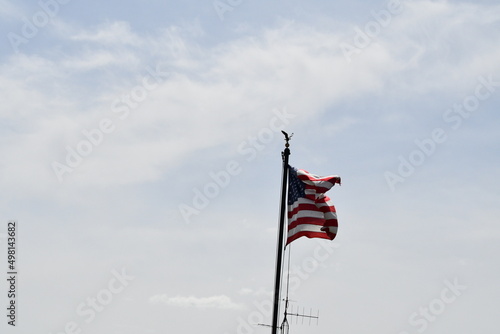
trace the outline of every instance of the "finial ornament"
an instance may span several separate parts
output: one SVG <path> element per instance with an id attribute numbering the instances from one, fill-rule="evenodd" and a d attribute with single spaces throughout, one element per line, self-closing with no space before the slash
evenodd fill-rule
<path id="1" fill-rule="evenodd" d="M 285 146 L 287 149 L 290 145 L 289 144 L 290 139 L 293 137 L 293 133 L 289 136 L 286 132 L 282 130 L 281 132 L 284 134 L 286 143 Z"/>

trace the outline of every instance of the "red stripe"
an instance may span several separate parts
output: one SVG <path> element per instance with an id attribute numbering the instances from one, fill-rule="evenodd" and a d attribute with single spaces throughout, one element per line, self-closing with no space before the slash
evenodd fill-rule
<path id="1" fill-rule="evenodd" d="M 305 178 L 312 181 L 327 181 L 333 183 L 340 183 L 340 177 L 336 175 L 332 175 L 323 177 L 314 175 L 300 168 L 297 172 L 297 176 L 300 178 Z"/>
<path id="2" fill-rule="evenodd" d="M 331 186 L 328 186 L 327 190 L 329 189 L 337 183 L 340 184 L 341 182 L 341 178 L 335 175 L 323 177 L 316 177 L 304 170 L 298 170 L 297 177 L 304 182 L 304 181 L 308 181 L 314 183 L 316 187 L 325 189 L 325 187 L 320 187 L 320 185 L 319 184 L 323 182 L 327 182 L 331 183 Z M 312 186 L 307 183 L 305 183 L 309 186 Z"/>
<path id="3" fill-rule="evenodd" d="M 338 227 L 338 220 L 336 219 L 328 219 L 330 220 L 326 220 L 324 226 L 327 227 Z"/>
<path id="4" fill-rule="evenodd" d="M 288 226 L 288 231 L 295 228 L 300 225 L 314 225 L 328 227 L 338 227 L 338 220 L 336 219 L 331 219 L 327 220 L 318 218 L 314 218 L 304 217 L 291 222 Z"/>
<path id="5" fill-rule="evenodd" d="M 288 208 L 289 212 L 296 213 L 297 211 L 304 210 L 316 211 L 320 210 L 323 212 L 336 212 L 334 205 L 327 203 L 331 200 L 328 196 L 324 196 L 324 197 L 319 199 L 315 199 L 307 198 L 308 199 L 314 202 L 315 203 L 301 203 L 290 211 L 290 208 L 294 205 L 292 204 L 288 206 Z M 325 204 L 326 205 L 321 205 L 321 204 Z M 291 217 L 290 214 L 289 217 Z"/>
<path id="6" fill-rule="evenodd" d="M 304 183 L 305 185 L 305 189 L 308 190 L 312 190 L 316 193 L 318 194 L 322 194 L 326 192 L 332 188 L 330 187 L 322 187 L 318 185 L 311 185 Z"/>
<path id="7" fill-rule="evenodd" d="M 325 219 L 321 218 L 303 217 L 304 218 L 299 218 L 289 223 L 288 227 L 288 231 L 300 225 L 306 224 L 322 226 L 325 226 Z M 330 225 L 333 226 L 335 225 Z"/>
<path id="8" fill-rule="evenodd" d="M 317 194 L 322 194 L 329 190 L 330 190 L 330 188 L 315 186 L 307 185 L 306 183 L 305 188 L 307 190 L 312 190 Z"/>
<path id="9" fill-rule="evenodd" d="M 294 215 L 300 211 L 306 210 L 311 211 L 320 211 L 320 208 L 314 204 L 312 204 L 304 203 L 297 206 L 297 207 L 292 210 L 288 212 L 288 218 L 290 218 Z"/>
<path id="10" fill-rule="evenodd" d="M 336 213 L 336 211 L 335 206 L 326 204 L 328 205 L 318 206 L 318 210 L 319 210 L 324 213 L 330 212 L 335 213 Z"/>
<path id="11" fill-rule="evenodd" d="M 326 233 L 322 232 L 315 232 L 301 231 L 287 238 L 287 244 L 299 238 L 304 236 L 308 238 L 321 238 L 331 240 L 333 240 L 333 238 L 329 237 Z"/>

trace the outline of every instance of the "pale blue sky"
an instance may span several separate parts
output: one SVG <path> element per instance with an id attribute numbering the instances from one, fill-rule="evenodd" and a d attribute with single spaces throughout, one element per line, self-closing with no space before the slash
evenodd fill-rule
<path id="1" fill-rule="evenodd" d="M 295 134 L 291 142 L 290 164 L 320 175 L 339 174 L 344 182 L 329 192 L 339 214 L 339 231 L 335 242 L 301 238 L 292 244 L 293 305 L 320 310 L 319 326 L 292 325 L 291 333 L 490 333 L 496 333 L 500 294 L 497 256 L 500 250 L 499 172 L 500 40 L 500 8 L 495 1 L 405 1 L 396 8 L 393 2 L 343 1 L 223 1 L 234 5 L 220 18 L 212 1 L 59 2 L 53 18 L 34 3 L 0 0 L 2 47 L 0 51 L 0 150 L 4 158 L 0 163 L 0 255 L 0 267 L 6 268 L 6 226 L 9 219 L 19 220 L 19 319 L 15 330 L 2 321 L 2 333 L 59 333 L 79 330 L 83 333 L 201 333 L 232 334 L 269 333 L 269 328 L 254 326 L 258 322 L 270 323 L 271 315 L 261 309 L 272 295 L 281 170 L 282 129 Z M 0 284 L 5 305 L 6 281 Z M 35 33 L 26 26 L 38 22 Z"/>

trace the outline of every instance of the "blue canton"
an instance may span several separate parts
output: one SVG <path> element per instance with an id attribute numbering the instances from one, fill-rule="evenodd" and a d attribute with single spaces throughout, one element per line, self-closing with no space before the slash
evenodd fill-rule
<path id="1" fill-rule="evenodd" d="M 295 202 L 301 197 L 305 197 L 305 184 L 298 178 L 297 173 L 297 169 L 290 166 L 289 167 L 289 177 L 288 200 L 288 205 L 292 205 Z"/>

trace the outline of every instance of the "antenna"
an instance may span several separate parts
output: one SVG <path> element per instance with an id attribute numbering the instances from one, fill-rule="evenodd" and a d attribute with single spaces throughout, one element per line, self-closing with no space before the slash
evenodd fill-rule
<path id="1" fill-rule="evenodd" d="M 279 329 L 282 334 L 288 334 L 289 328 L 288 323 L 286 319 L 284 319 L 282 325 L 278 327 L 275 327 L 274 328 Z M 260 323 L 256 325 L 266 327 L 272 328 L 274 327 L 272 325 L 264 324 Z"/>
<path id="2" fill-rule="evenodd" d="M 316 313 L 316 315 L 313 315 L 312 307 L 310 310 L 309 314 L 306 314 L 304 306 L 301 313 L 299 313 L 301 308 L 297 307 L 297 311 L 293 312 L 293 307 L 291 307 L 290 312 L 286 311 L 285 314 L 294 317 L 296 317 L 296 324 L 298 323 L 298 319 L 302 317 L 302 324 L 304 324 L 304 319 L 309 319 L 309 325 L 311 325 L 313 319 L 316 319 L 316 325 L 320 324 L 319 323 L 319 309 Z"/>
<path id="3" fill-rule="evenodd" d="M 288 334 L 289 328 L 289 324 L 287 318 L 287 316 L 296 317 L 296 324 L 298 324 L 299 318 L 303 318 L 301 324 L 304 324 L 304 319 L 309 319 L 309 324 L 310 326 L 314 318 L 316 320 L 316 325 L 320 324 L 319 323 L 319 309 L 314 316 L 312 308 L 310 310 L 309 314 L 306 314 L 305 307 L 302 308 L 302 312 L 300 312 L 300 307 L 297 306 L 297 310 L 294 312 L 293 306 L 290 306 L 290 311 L 288 311 L 289 306 L 288 305 L 290 300 L 286 299 L 282 299 L 285 301 L 285 307 L 284 318 L 282 322 L 281 326 L 274 327 L 275 329 L 279 329 L 281 334 Z M 260 326 L 273 328 L 272 325 L 262 323 L 258 323 L 257 326 Z"/>

